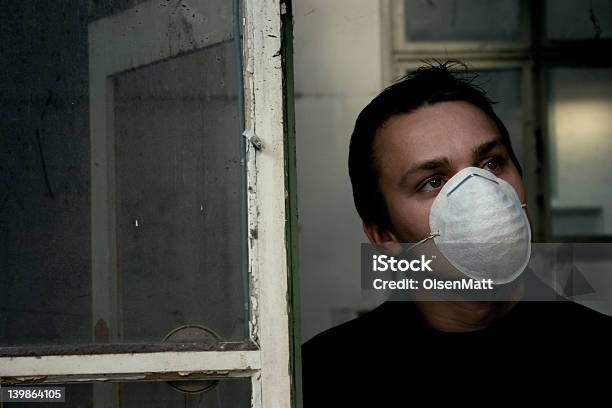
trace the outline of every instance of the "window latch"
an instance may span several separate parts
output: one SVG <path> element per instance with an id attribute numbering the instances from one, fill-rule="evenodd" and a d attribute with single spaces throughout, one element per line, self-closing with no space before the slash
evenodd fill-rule
<path id="1" fill-rule="evenodd" d="M 245 129 L 243 133 L 242 134 L 247 140 L 249 142 L 254 146 L 256 150 L 262 150 L 263 148 L 263 144 L 261 140 L 256 135 L 253 130 L 249 129 Z"/>

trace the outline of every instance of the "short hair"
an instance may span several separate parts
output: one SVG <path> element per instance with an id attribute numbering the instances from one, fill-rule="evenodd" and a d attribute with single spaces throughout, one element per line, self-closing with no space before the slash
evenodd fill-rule
<path id="1" fill-rule="evenodd" d="M 378 183 L 378 173 L 373 152 L 373 144 L 378 131 L 390 117 L 414 111 L 421 107 L 445 101 L 462 101 L 470 103 L 480 109 L 494 121 L 501 135 L 501 141 L 506 148 L 521 177 L 523 176 L 521 167 L 513 151 L 508 130 L 493 110 L 493 104 L 498 103 L 488 98 L 485 91 L 474 82 L 478 76 L 459 60 L 448 60 L 444 62 L 430 60 L 424 61 L 425 65 L 409 73 L 385 89 L 364 108 L 357 118 L 350 142 L 348 164 L 356 209 L 363 222 L 378 225 L 387 229 L 391 227 L 388 209 Z"/>

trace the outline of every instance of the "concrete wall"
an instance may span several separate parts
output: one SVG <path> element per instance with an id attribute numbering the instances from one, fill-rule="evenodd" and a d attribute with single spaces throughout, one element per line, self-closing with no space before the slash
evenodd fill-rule
<path id="1" fill-rule="evenodd" d="M 383 300 L 373 296 L 362 296 L 360 285 L 360 242 L 368 242 L 354 207 L 347 165 L 349 140 L 357 114 L 382 88 L 381 27 L 380 5 L 378 1 L 364 0 L 301 0 L 294 3 L 296 122 L 300 237 L 300 264 L 302 311 L 302 338 L 304 342 L 319 332 L 356 315 L 357 311 L 371 309 Z"/>

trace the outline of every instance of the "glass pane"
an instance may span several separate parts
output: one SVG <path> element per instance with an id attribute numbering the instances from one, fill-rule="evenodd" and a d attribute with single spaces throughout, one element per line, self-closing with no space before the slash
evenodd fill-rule
<path id="1" fill-rule="evenodd" d="M 550 71 L 550 88 L 549 127 L 551 146 L 552 215 L 554 236 L 612 234 L 612 193 L 609 187 L 612 183 L 612 97 L 612 68 L 555 68 Z"/>
<path id="2" fill-rule="evenodd" d="M 240 229 L 240 152 L 235 73 L 234 44 L 218 45 L 186 56 L 127 72 L 115 77 L 115 124 L 118 273 L 120 277 L 123 309 L 123 341 L 158 340 L 178 325 L 189 323 L 201 323 L 216 331 L 225 339 L 240 339 L 244 337 L 243 306 L 240 249 L 241 244 Z"/>
<path id="3" fill-rule="evenodd" d="M 520 40 L 520 0 L 405 0 L 405 38 L 407 42 L 418 41 L 496 41 L 511 42 Z"/>
<path id="4" fill-rule="evenodd" d="M 524 164 L 523 131 L 522 98 L 521 89 L 521 71 L 518 69 L 503 69 L 481 70 L 476 72 L 480 75 L 476 81 L 487 93 L 487 96 L 498 103 L 493 106 L 496 113 L 505 125 L 509 132 L 514 152 L 520 163 Z"/>
<path id="5" fill-rule="evenodd" d="M 193 0 L 186 6 L 178 1 L 105 0 L 93 2 L 7 2 L 0 15 L 2 53 L 0 97 L 0 346 L 90 343 L 95 339 L 100 342 L 159 342 L 171 330 L 182 325 L 202 325 L 217 333 L 220 338 L 232 341 L 244 339 L 247 328 L 245 287 L 246 277 L 242 267 L 242 188 L 240 98 L 241 89 L 234 28 L 233 2 L 222 0 Z M 103 100 L 90 100 L 91 71 L 90 57 L 98 52 L 90 48 L 88 36 L 99 22 L 132 15 L 139 17 L 126 30 L 160 29 L 143 10 L 152 7 L 161 10 L 176 8 L 177 22 L 168 16 L 161 28 L 184 40 L 202 32 L 222 40 L 163 61 L 141 64 L 130 59 L 137 45 L 130 35 L 117 48 L 117 55 L 134 67 L 106 79 L 113 96 Z M 110 156 L 108 182 L 114 194 L 103 201 L 113 213 L 110 237 L 94 230 L 92 221 L 103 219 L 93 210 L 92 193 L 98 189 L 91 170 L 103 164 L 91 159 L 93 153 L 90 120 L 94 106 L 108 106 L 114 136 L 108 136 Z M 94 275 L 93 251 L 102 239 L 108 239 L 117 252 L 117 261 L 99 275 Z M 173 42 L 147 31 L 139 38 L 162 55 Z M 91 318 L 105 301 L 116 311 L 109 323 Z M 93 277 L 115 283 L 102 288 Z M 120 30 L 122 22 L 112 20 Z M 193 25 L 179 24 L 183 19 Z"/>
<path id="6" fill-rule="evenodd" d="M 608 0 L 592 0 L 588 1 L 580 0 L 546 0 L 546 32 L 548 38 L 558 40 L 578 39 L 601 38 L 612 38 L 612 3 Z"/>
<path id="7" fill-rule="evenodd" d="M 220 380 L 212 387 L 202 392 L 194 393 L 186 393 L 178 390 L 164 381 L 109 383 L 99 383 L 93 384 L 83 383 L 35 385 L 41 387 L 65 387 L 65 402 L 59 403 L 45 402 L 42 406 L 49 407 L 78 408 L 118 407 L 127 408 L 139 408 L 143 407 L 152 408 L 207 408 L 242 407 L 247 408 L 251 406 L 251 378 L 233 378 Z M 23 402 L 15 405 L 24 407 L 41 405 L 34 403 Z M 194 381 L 180 381 L 172 384 L 178 384 L 179 389 L 184 384 L 194 384 Z"/>
<path id="8" fill-rule="evenodd" d="M 201 393 L 189 394 L 179 391 L 164 382 L 132 382 L 121 384 L 118 393 L 120 397 L 120 407 L 125 408 L 156 407 L 163 408 L 180 407 L 194 408 L 198 407 L 207 408 L 222 408 L 226 407 L 247 408 L 251 406 L 251 383 L 250 378 L 220 380 L 217 385 Z M 189 383 L 189 381 L 174 382 L 174 384 Z"/>

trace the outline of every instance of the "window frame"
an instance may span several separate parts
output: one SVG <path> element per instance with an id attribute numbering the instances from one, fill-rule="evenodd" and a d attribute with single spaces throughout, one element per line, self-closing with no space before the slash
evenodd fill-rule
<path id="1" fill-rule="evenodd" d="M 293 132 L 286 122 L 292 118 L 292 104 L 288 103 L 287 66 L 291 50 L 287 45 L 287 19 L 291 20 L 290 7 L 285 0 L 243 0 L 242 37 L 244 107 L 245 128 L 253 131 L 263 144 L 261 150 L 245 140 L 246 189 L 248 245 L 248 267 L 249 338 L 243 342 L 223 342 L 212 348 L 203 349 L 167 350 L 168 345 L 154 344 L 143 352 L 129 351 L 129 345 L 116 345 L 116 351 L 95 344 L 78 346 L 0 348 L 0 384 L 39 384 L 65 382 L 130 381 L 247 377 L 251 379 L 252 407 L 301 405 L 295 394 L 295 364 L 291 347 L 299 342 L 299 330 L 295 329 L 297 318 L 291 308 L 296 304 L 290 294 L 297 292 L 292 248 L 296 246 L 295 226 L 287 222 L 295 217 L 295 207 L 287 202 L 296 192 L 289 190 L 295 186 L 294 157 L 286 145 L 293 145 Z M 91 148 L 97 153 L 107 151 L 106 136 L 113 123 L 108 106 L 97 106 L 91 113 L 92 140 L 103 144 Z M 92 84 L 93 90 L 92 101 L 109 101 L 109 76 L 118 71 L 103 68 L 99 64 L 107 55 L 91 55 L 90 72 L 99 81 Z M 112 294 L 113 280 L 103 281 L 113 259 L 112 254 L 98 258 L 99 267 L 95 284 Z M 112 295 L 100 302 L 103 317 L 114 315 L 119 307 Z M 112 198 L 110 189 L 92 190 L 92 204 Z M 112 162 L 105 168 L 95 170 L 95 154 L 92 154 L 92 171 L 98 171 L 101 180 L 112 179 Z M 104 216 L 102 224 L 97 226 L 99 232 L 109 234 L 114 228 Z M 181 47 L 161 58 L 178 56 Z M 95 208 L 92 213 L 109 212 L 109 208 Z M 146 7 L 157 2 L 153 0 L 135 7 Z M 92 24 L 104 24 L 105 18 Z M 90 41 L 97 41 L 90 31 Z M 105 30 L 114 30 L 111 23 Z"/>
<path id="2" fill-rule="evenodd" d="M 519 28 L 520 33 L 518 41 L 422 41 L 411 43 L 406 41 L 405 36 L 405 4 L 404 0 L 390 0 L 391 11 L 392 39 L 394 51 L 400 53 L 423 54 L 427 56 L 433 53 L 474 53 L 500 51 L 503 52 L 520 52 L 529 48 L 529 42 L 531 26 L 530 18 L 530 14 L 523 11 L 529 0 L 519 0 L 521 9 L 520 13 Z"/>

